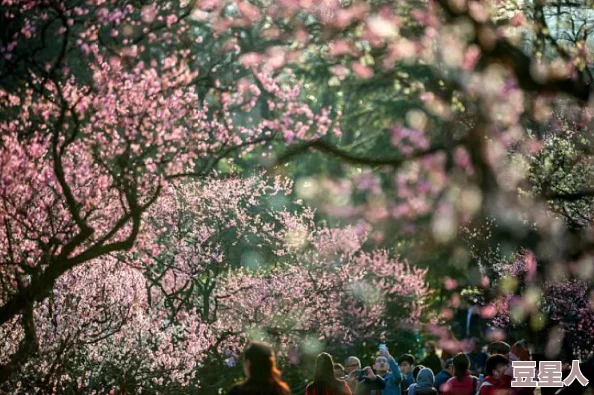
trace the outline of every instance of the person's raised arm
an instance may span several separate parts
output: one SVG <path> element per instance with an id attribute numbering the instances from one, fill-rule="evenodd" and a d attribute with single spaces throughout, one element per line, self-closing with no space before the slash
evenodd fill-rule
<path id="1" fill-rule="evenodd" d="M 395 384 L 399 384 L 403 381 L 403 377 L 400 371 L 399 366 L 395 359 L 391 355 L 387 349 L 386 350 L 382 350 L 380 351 L 380 355 L 385 356 L 387 360 L 391 370 L 392 374 L 391 381 L 392 379 Z"/>

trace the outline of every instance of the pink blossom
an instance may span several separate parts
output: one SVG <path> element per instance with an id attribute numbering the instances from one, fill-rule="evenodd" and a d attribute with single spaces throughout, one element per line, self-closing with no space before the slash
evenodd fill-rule
<path id="1" fill-rule="evenodd" d="M 472 45 L 466 49 L 463 62 L 461 68 L 466 71 L 470 71 L 474 69 L 481 55 L 481 52 L 478 46 Z"/>
<path id="2" fill-rule="evenodd" d="M 253 23 L 257 22 L 260 18 L 260 13 L 257 7 L 256 7 L 245 1 L 241 1 L 237 3 L 239 9 L 243 17 L 247 19 L 249 23 Z"/>
<path id="3" fill-rule="evenodd" d="M 353 72 L 358 76 L 363 79 L 368 79 L 372 78 L 374 74 L 373 70 L 369 67 L 359 62 L 355 63 L 353 63 L 351 67 L 352 67 Z"/>
<path id="4" fill-rule="evenodd" d="M 171 14 L 166 17 L 166 21 L 167 27 L 171 27 L 174 24 L 178 22 L 178 18 L 177 15 Z"/>
<path id="5" fill-rule="evenodd" d="M 334 41 L 330 42 L 329 47 L 329 51 L 331 55 L 332 56 L 336 57 L 341 56 L 347 54 L 349 54 L 351 51 L 349 43 L 345 40 L 336 40 L 338 41 Z"/>
<path id="6" fill-rule="evenodd" d="M 520 13 L 517 13 L 511 18 L 510 23 L 511 25 L 515 27 L 518 27 L 524 24 L 526 20 L 524 14 Z"/>
<path id="7" fill-rule="evenodd" d="M 457 281 L 454 280 L 448 277 L 444 279 L 444 285 L 447 290 L 452 290 L 456 288 L 457 288 L 458 284 Z"/>
<path id="8" fill-rule="evenodd" d="M 142 7 L 141 14 L 141 18 L 144 23 L 152 23 L 157 15 L 158 11 L 157 7 L 155 4 L 152 4 Z"/>

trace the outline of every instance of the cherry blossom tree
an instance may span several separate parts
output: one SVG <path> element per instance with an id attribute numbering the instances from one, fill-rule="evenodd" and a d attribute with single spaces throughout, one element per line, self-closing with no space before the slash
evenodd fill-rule
<path id="1" fill-rule="evenodd" d="M 185 176 L 201 177 L 210 174 L 223 158 L 252 149 L 257 144 L 278 139 L 283 142 L 299 138 L 307 139 L 334 129 L 326 110 L 317 113 L 298 103 L 299 89 L 286 79 L 281 86 L 278 78 L 231 61 L 218 44 L 206 47 L 204 58 L 188 47 L 204 40 L 204 35 L 197 35 L 187 20 L 194 9 L 194 3 L 149 4 L 137 7 L 113 2 L 41 1 L 2 2 L 2 21 L 8 28 L 2 38 L 1 87 L 2 112 L 0 154 L 0 198 L 2 202 L 0 326 L 21 325 L 19 345 L 0 367 L 0 381 L 4 380 L 38 348 L 33 310 L 48 297 L 62 276 L 78 266 L 132 248 L 139 237 L 144 216 L 170 182 Z M 282 123 L 271 118 L 273 114 L 240 120 L 233 115 L 240 107 L 244 113 L 254 112 L 263 105 L 284 114 Z M 221 83 L 225 73 L 235 74 L 242 69 L 245 76 L 241 84 Z M 233 64 L 217 77 L 217 62 Z M 211 26 L 205 34 L 210 42 L 217 35 Z"/>
<path id="2" fill-rule="evenodd" d="M 353 353 L 366 358 L 377 351 L 378 342 L 387 342 L 395 350 L 406 347 L 404 338 L 421 328 L 421 319 L 429 292 L 425 279 L 426 271 L 411 267 L 383 250 L 368 252 L 362 247 L 367 240 L 367 226 L 342 228 L 317 228 L 306 237 L 301 238 L 300 252 L 289 254 L 289 261 L 270 270 L 247 271 L 243 269 L 226 277 L 218 293 L 221 299 L 219 321 L 213 324 L 229 335 L 224 343 L 229 355 L 237 361 L 237 353 L 249 338 L 263 339 L 274 344 L 279 352 L 280 361 L 287 371 L 287 378 L 293 382 L 298 392 L 304 376 L 310 374 L 308 363 L 322 350 L 331 351 L 336 358 L 342 358 Z"/>
<path id="3" fill-rule="evenodd" d="M 255 328 L 285 347 L 289 344 L 298 343 L 303 334 L 317 334 L 318 340 L 339 344 L 345 344 L 387 338 L 394 332 L 413 330 L 418 323 L 428 289 L 424 281 L 425 271 L 412 268 L 392 257 L 385 251 L 365 252 L 360 246 L 338 255 L 334 248 L 345 249 L 345 243 L 357 244 L 357 240 L 364 241 L 353 229 L 324 229 L 321 233 L 313 232 L 312 237 L 315 252 L 307 253 L 298 259 L 300 263 L 260 273 L 240 272 L 228 277 L 228 281 L 220 292 L 228 301 L 221 309 L 231 310 L 225 313 L 235 318 L 236 333 L 248 333 Z M 405 309 L 401 316 L 387 314 L 388 309 L 394 303 Z M 320 241 L 324 234 L 331 234 L 336 238 L 333 245 Z M 245 293 L 236 291 L 245 289 Z"/>
<path id="4" fill-rule="evenodd" d="M 203 291 L 201 319 L 216 322 L 210 297 L 218 295 L 202 275 L 220 276 L 228 268 L 220 263 L 226 244 L 212 244 L 208 232 L 215 224 L 198 215 L 203 224 L 178 229 L 187 241 L 174 244 L 170 255 L 160 247 L 163 226 L 156 221 L 145 224 L 149 210 L 183 177 L 206 177 L 236 162 L 241 167 L 270 166 L 281 172 L 299 171 L 312 164 L 305 160 L 291 168 L 282 165 L 303 155 L 331 157 L 331 175 L 316 172 L 297 182 L 297 194 L 330 216 L 354 223 L 362 219 L 373 226 L 368 243 L 380 247 L 406 245 L 408 259 L 441 268 L 455 266 L 461 282 L 485 287 L 476 252 L 502 251 L 506 257 L 524 249 L 535 254 L 530 274 L 534 289 L 552 289 L 547 285 L 572 281 L 572 266 L 592 265 L 591 180 L 586 170 L 591 160 L 591 63 L 587 4 L 552 1 L 498 3 L 485 0 L 389 2 L 385 1 L 220 1 L 216 0 L 155 2 L 18 0 L 2 2 L 0 17 L 7 28 L 0 38 L 0 97 L 2 108 L 0 155 L 1 251 L 0 325 L 4 334 L 13 336 L 0 365 L 0 382 L 5 380 L 41 347 L 34 312 L 48 301 L 61 279 L 85 264 L 122 260 L 148 275 L 151 290 L 146 299 L 150 306 L 155 291 L 175 311 Z M 271 248 L 250 257 L 274 255 L 299 262 L 290 249 L 303 245 L 312 229 L 289 215 L 278 219 L 288 230 L 281 244 L 273 233 L 261 241 Z M 358 252 L 345 257 L 372 267 L 389 267 L 390 278 L 404 268 L 387 253 Z M 287 276 L 279 267 L 272 277 L 237 273 L 238 278 L 273 289 Z M 239 216 L 227 229 L 239 239 L 264 222 Z M 463 229 L 479 229 L 492 220 L 496 225 L 470 248 L 461 235 Z M 592 292 L 591 271 L 585 273 L 574 293 L 583 299 Z M 367 296 L 366 276 L 353 268 L 348 275 Z M 372 321 L 384 313 L 381 304 L 357 310 Z M 201 263 L 190 259 L 198 247 L 210 253 Z M 576 159 L 577 170 L 552 168 Z M 296 279 L 305 278 L 299 267 L 288 266 Z M 514 291 L 529 301 L 529 291 L 518 286 Z M 494 261 L 481 261 L 492 273 Z M 133 257 L 123 254 L 136 246 Z"/>
<path id="5" fill-rule="evenodd" d="M 410 251 L 417 261 L 425 260 L 444 269 L 452 268 L 463 284 L 487 288 L 481 265 L 494 265 L 494 261 L 477 259 L 474 249 L 484 254 L 499 249 L 507 256 L 525 248 L 535 253 L 534 280 L 541 290 L 576 275 L 575 266 L 592 267 L 591 186 L 588 164 L 591 160 L 591 62 L 585 5 L 579 2 L 570 6 L 561 2 L 528 2 L 503 8 L 491 1 L 443 1 L 400 4 L 385 2 L 332 3 L 333 9 L 324 38 L 311 40 L 321 49 L 319 59 L 330 72 L 314 76 L 304 66 L 300 74 L 305 81 L 316 81 L 309 89 L 323 102 L 334 101 L 342 104 L 342 132 L 348 139 L 322 138 L 291 149 L 279 157 L 281 162 L 314 150 L 332 157 L 343 166 L 335 177 L 312 177 L 304 183 L 302 194 L 324 207 L 330 214 L 350 218 L 365 218 L 379 229 L 375 236 L 379 242 L 394 242 L 393 233 L 381 230 L 397 228 L 398 240 L 416 238 Z M 496 223 L 485 237 L 475 240 L 471 249 L 461 236 L 464 230 L 479 228 L 492 221 Z M 580 305 L 587 308 L 592 290 L 591 270 L 582 270 L 585 289 L 575 293 L 583 296 Z M 311 11 L 317 7 L 294 3 L 295 13 Z M 522 288 L 514 289 L 522 298 L 532 297 Z M 370 167 L 374 172 L 361 176 L 360 167 Z M 523 315 L 524 324 L 530 324 L 531 315 Z M 331 88 L 320 87 L 321 80 Z"/>
<path id="6" fill-rule="evenodd" d="M 217 332 L 210 325 L 216 320 L 218 300 L 213 297 L 217 277 L 239 263 L 234 254 L 244 246 L 238 244 L 242 238 L 259 237 L 261 248 L 276 251 L 284 241 L 278 234 L 282 208 L 260 208 L 263 198 L 281 197 L 291 186 L 281 179 L 268 183 L 261 177 L 233 178 L 216 178 L 197 183 L 172 183 L 146 215 L 150 217 L 143 225 L 135 248 L 127 253 L 98 258 L 77 267 L 60 278 L 50 295 L 32 311 L 31 319 L 36 328 L 37 354 L 8 385 L 8 390 L 45 392 L 75 390 L 102 391 L 117 388 L 122 391 L 148 391 L 197 383 L 196 372 L 197 366 L 209 351 L 217 351 Z M 19 341 L 28 334 L 15 321 L 1 333 L 6 345 L 2 355 L 7 359 L 18 353 Z"/>
<path id="7" fill-rule="evenodd" d="M 149 303 L 146 282 L 142 272 L 116 262 L 112 260 L 96 261 L 79 266 L 60 278 L 50 296 L 34 312 L 34 320 L 39 337 L 38 352 L 4 386 L 4 390 L 16 393 L 57 393 L 83 391 L 105 393 L 116 387 L 125 392 L 132 391 L 142 392 L 157 388 L 182 385 L 191 380 L 193 371 L 200 357 L 211 341 L 206 324 L 200 321 L 199 316 L 186 311 L 182 312 L 172 321 L 162 299 Z M 17 345 L 14 341 L 5 344 Z M 2 337 L 10 336 L 10 331 Z"/>
<path id="8" fill-rule="evenodd" d="M 502 290 L 500 294 L 484 309 L 493 320 L 493 326 L 498 329 L 512 331 L 517 337 L 526 336 L 537 347 L 541 349 L 551 358 L 557 357 L 561 351 L 573 353 L 577 356 L 587 356 L 592 348 L 594 340 L 590 329 L 594 321 L 594 311 L 591 298 L 588 292 L 588 282 L 581 278 L 561 279 L 546 282 L 541 288 L 535 281 L 537 263 L 534 254 L 529 251 L 524 251 L 509 261 L 498 264 L 499 278 L 492 283 Z M 526 316 L 530 317 L 528 329 L 522 325 Z M 516 288 L 521 288 L 524 299 L 517 295 Z M 568 351 L 565 344 L 571 347 Z"/>
<path id="9" fill-rule="evenodd" d="M 33 310 L 31 317 L 39 338 L 36 354 L 8 384 L 7 390 L 52 392 L 94 390 L 101 392 L 117 387 L 120 391 L 152 391 L 165 388 L 182 387 L 197 383 L 196 367 L 210 350 L 217 351 L 217 333 L 209 326 L 216 318 L 216 300 L 211 296 L 219 274 L 240 263 L 234 254 L 244 246 L 238 245 L 242 238 L 260 237 L 262 249 L 276 250 L 284 240 L 277 235 L 279 223 L 272 222 L 283 210 L 277 207 L 259 208 L 264 198 L 280 197 L 290 187 L 286 180 L 278 179 L 269 183 L 260 177 L 245 178 L 229 177 L 211 179 L 198 183 L 171 183 L 160 198 L 148 211 L 135 247 L 129 252 L 98 258 L 77 267 L 60 278 L 47 299 Z M 3 357 L 8 358 L 16 353 L 20 339 L 27 335 L 14 321 L 12 326 L 0 333 L 6 342 Z"/>
<path id="10" fill-rule="evenodd" d="M 332 345 L 389 337 L 418 325 L 427 289 L 424 280 L 425 271 L 411 268 L 382 251 L 364 252 L 367 226 L 332 228 L 314 225 L 313 212 L 295 203 L 292 211 L 282 206 L 262 208 L 262 203 L 289 195 L 292 186 L 285 178 L 247 177 L 214 178 L 199 182 L 172 184 L 149 210 L 136 246 L 131 252 L 91 261 L 77 267 L 60 278 L 49 297 L 32 311 L 39 342 L 37 355 L 28 361 L 7 385 L 17 392 L 109 391 L 114 388 L 126 392 L 148 392 L 176 388 L 180 390 L 205 385 L 197 375 L 207 358 L 223 359 L 227 350 L 237 351 L 251 336 L 263 336 L 274 341 L 285 356 L 292 345 L 316 339 Z M 19 337 L 26 336 L 16 323 L 1 335 L 6 341 L 3 356 L 15 355 Z M 387 312 L 394 304 L 406 310 L 400 317 Z M 246 256 L 244 240 L 253 248 Z M 252 262 L 265 257 L 273 262 Z M 288 207 L 290 200 L 280 199 Z"/>

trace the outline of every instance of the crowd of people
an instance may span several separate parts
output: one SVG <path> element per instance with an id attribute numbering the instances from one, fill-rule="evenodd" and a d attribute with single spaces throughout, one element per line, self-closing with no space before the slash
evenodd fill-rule
<path id="1" fill-rule="evenodd" d="M 450 358 L 444 360 L 437 356 L 434 343 L 428 342 L 426 347 L 427 356 L 416 366 L 414 357 L 408 353 L 397 358 L 393 357 L 385 346 L 381 345 L 372 365 L 363 366 L 360 359 L 355 356 L 348 357 L 343 365 L 335 362 L 330 354 L 323 352 L 316 357 L 313 381 L 306 388 L 305 395 L 513 395 L 534 395 L 535 387 L 512 387 L 513 374 L 512 361 L 531 361 L 530 351 L 525 343 L 519 341 L 512 346 L 502 341 L 490 343 L 486 352 L 477 347 L 467 353 L 461 352 Z M 252 342 L 245 348 L 243 361 L 246 380 L 234 386 L 228 395 L 289 395 L 290 390 L 287 384 L 281 380 L 280 373 L 276 365 L 274 353 L 271 347 L 265 343 Z"/>

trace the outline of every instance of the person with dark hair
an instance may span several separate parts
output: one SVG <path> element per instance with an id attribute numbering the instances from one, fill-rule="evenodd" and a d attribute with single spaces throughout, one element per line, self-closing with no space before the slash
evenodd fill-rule
<path id="1" fill-rule="evenodd" d="M 500 391 L 500 382 L 509 363 L 509 359 L 504 356 L 499 354 L 494 354 L 489 356 L 486 362 L 485 369 L 486 376 L 480 387 L 478 395 L 497 395 L 498 391 Z"/>
<path id="2" fill-rule="evenodd" d="M 471 363 L 470 370 L 473 375 L 479 375 L 484 373 L 485 366 L 488 356 L 482 349 L 478 338 L 473 338 L 470 343 L 472 348 L 468 355 L 469 359 Z"/>
<path id="3" fill-rule="evenodd" d="M 280 372 L 277 367 L 274 353 L 271 347 L 267 343 L 261 342 L 250 342 L 244 350 L 243 357 L 243 364 L 246 380 L 232 387 L 228 395 L 289 395 L 290 391 L 289 387 L 280 377 Z"/>
<path id="4" fill-rule="evenodd" d="M 418 373 L 416 377 L 416 383 L 412 384 L 408 389 L 407 395 L 437 395 L 438 393 L 434 386 L 434 376 L 432 370 L 423 366 Z"/>
<path id="5" fill-rule="evenodd" d="M 402 393 L 405 393 L 409 386 L 414 383 L 414 379 L 412 373 L 414 366 L 415 361 L 414 357 L 410 354 L 402 354 L 398 359 L 398 365 L 401 373 L 403 377 L 402 382 Z"/>
<path id="6" fill-rule="evenodd" d="M 512 388 L 511 383 L 513 380 L 513 368 L 512 363 L 515 361 L 530 361 L 531 359 L 529 348 L 524 341 L 517 341 L 510 349 L 508 355 L 509 363 L 503 375 L 500 380 L 499 388 L 502 389 L 508 390 L 511 395 L 533 395 L 535 389 L 531 387 L 516 387 Z"/>
<path id="7" fill-rule="evenodd" d="M 383 378 L 386 384 L 386 388 L 382 391 L 382 395 L 402 395 L 401 385 L 403 377 L 395 360 L 386 348 L 382 350 L 380 350 L 375 360 L 374 368 L 377 374 Z"/>
<path id="8" fill-rule="evenodd" d="M 305 395 L 351 395 L 352 393 L 347 384 L 343 381 L 336 378 L 334 370 L 334 363 L 331 356 L 325 352 L 318 355 L 316 359 L 313 382 L 306 387 Z"/>
<path id="9" fill-rule="evenodd" d="M 418 365 L 416 366 L 415 366 L 412 373 L 413 379 L 416 384 L 417 381 L 417 377 L 421 369 L 425 368 L 426 367 L 422 365 Z"/>
<path id="10" fill-rule="evenodd" d="M 489 344 L 488 349 L 488 354 L 491 355 L 498 354 L 502 355 L 506 357 L 509 357 L 509 355 L 511 348 L 508 344 L 502 341 L 497 341 Z"/>
<path id="11" fill-rule="evenodd" d="M 472 395 L 476 394 L 478 386 L 478 378 L 470 374 L 469 370 L 470 362 L 467 355 L 461 352 L 456 355 L 453 359 L 454 376 L 447 381 L 444 386 L 444 395 Z"/>
<path id="12" fill-rule="evenodd" d="M 426 356 L 421 360 L 420 364 L 429 368 L 432 370 L 434 375 L 437 375 L 441 371 L 442 367 L 441 359 L 437 355 L 435 342 L 431 341 L 427 341 L 425 345 Z"/>
<path id="13" fill-rule="evenodd" d="M 443 394 L 443 386 L 453 375 L 454 370 L 453 369 L 453 359 L 451 358 L 445 361 L 444 369 L 435 377 L 435 381 L 434 385 L 437 390 L 439 394 Z"/>
<path id="14" fill-rule="evenodd" d="M 339 363 L 334 363 L 333 368 L 335 377 L 340 379 L 344 378 L 345 374 L 345 370 L 344 366 Z"/>

